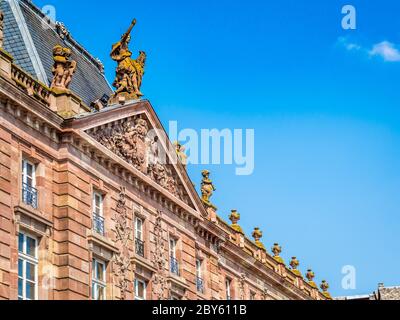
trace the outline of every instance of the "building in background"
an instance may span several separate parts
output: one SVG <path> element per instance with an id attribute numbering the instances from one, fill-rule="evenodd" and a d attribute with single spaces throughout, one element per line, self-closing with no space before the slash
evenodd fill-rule
<path id="1" fill-rule="evenodd" d="M 334 299 L 336 300 L 350 300 L 354 301 L 359 300 L 400 300 L 400 286 L 386 287 L 382 283 L 378 285 L 378 289 L 371 294 L 365 295 L 352 296 L 340 297 Z"/>
<path id="2" fill-rule="evenodd" d="M 268 253 L 261 241 L 262 233 L 257 227 L 253 233 L 254 242 L 245 235 L 239 225 L 240 214 L 234 209 L 229 217 L 233 224 L 224 223 L 210 199 L 215 189 L 208 171 L 204 171 L 200 197 L 186 171 L 185 157 L 179 144 L 173 145 L 169 140 L 150 102 L 143 99 L 140 89 L 147 55 L 141 51 L 134 60 L 128 45 L 135 22 L 113 47 L 111 55 L 118 65 L 113 91 L 105 79 L 102 64 L 74 39 L 63 24 L 50 22 L 30 0 L 1 1 L 0 56 L 0 299 L 36 300 L 84 299 L 256 299 L 261 300 L 280 299 L 329 300 L 328 285 L 324 280 L 320 291 L 313 281 L 314 273 L 309 269 L 305 279 L 298 269 L 299 261 L 293 257 L 289 268 L 280 256 L 282 249 L 277 243 L 273 247 L 272 254 Z"/>

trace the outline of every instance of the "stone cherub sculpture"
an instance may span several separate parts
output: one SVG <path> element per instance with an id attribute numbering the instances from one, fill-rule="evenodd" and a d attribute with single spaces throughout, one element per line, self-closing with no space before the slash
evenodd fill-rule
<path id="1" fill-rule="evenodd" d="M 203 170 L 202 173 L 203 178 L 201 183 L 201 187 L 202 201 L 207 208 L 212 208 L 216 210 L 216 208 L 210 201 L 210 199 L 216 189 L 209 177 L 210 173 L 208 170 Z"/>
<path id="2" fill-rule="evenodd" d="M 53 75 L 53 79 L 51 85 L 51 89 L 58 89 L 62 91 L 64 90 L 68 90 L 70 84 L 73 76 L 76 71 L 77 65 L 76 61 L 69 60 L 72 54 L 71 49 L 63 47 L 57 44 L 53 49 L 53 57 L 54 63 L 52 71 Z"/>
<path id="3" fill-rule="evenodd" d="M 136 23 L 136 19 L 132 21 L 132 22 L 127 32 L 122 36 L 121 40 L 112 46 L 112 50 L 110 55 L 112 59 L 118 63 L 116 71 L 116 76 L 113 85 L 116 89 L 114 96 L 114 98 L 118 96 L 123 96 L 127 99 L 138 99 L 144 95 L 140 90 L 144 73 L 146 58 L 146 54 L 144 51 L 140 51 L 137 60 L 132 59 L 132 53 L 129 48 L 129 44 L 131 40 L 131 32 Z"/>

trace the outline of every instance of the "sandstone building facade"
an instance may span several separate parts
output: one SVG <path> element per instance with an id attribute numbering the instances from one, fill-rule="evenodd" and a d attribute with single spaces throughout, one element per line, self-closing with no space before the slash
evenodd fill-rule
<path id="1" fill-rule="evenodd" d="M 0 299 L 43 300 L 77 299 L 125 299 L 254 299 L 261 300 L 282 299 L 329 300 L 328 283 L 322 282 L 321 292 L 313 281 L 314 275 L 310 269 L 305 280 L 298 268 L 298 261 L 294 257 L 289 268 L 279 255 L 282 249 L 276 243 L 270 255 L 261 242 L 262 232 L 256 228 L 253 234 L 255 242 L 245 236 L 239 225 L 240 214 L 233 210 L 230 218 L 233 224 L 228 224 L 217 215 L 216 209 L 209 201 L 211 180 L 208 173 L 204 171 L 202 197 L 198 195 L 187 173 L 182 155 L 176 153 L 177 148 L 169 140 L 150 102 L 141 98 L 140 85 L 145 58 L 143 51 L 135 62 L 136 87 L 129 91 L 129 79 L 124 79 L 124 69 L 120 67 L 116 85 L 124 95 L 114 95 L 104 76 L 102 64 L 95 59 L 73 38 L 62 24 L 49 22 L 31 1 L 23 0 L 1 1 L 0 60 Z M 115 60 L 124 55 L 124 38 L 113 49 Z"/>

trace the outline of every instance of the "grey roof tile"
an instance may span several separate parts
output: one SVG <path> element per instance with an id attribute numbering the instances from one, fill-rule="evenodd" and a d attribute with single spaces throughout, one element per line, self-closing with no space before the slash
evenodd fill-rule
<path id="1" fill-rule="evenodd" d="M 19 4 L 33 42 L 49 83 L 51 82 L 53 76 L 51 72 L 53 64 L 52 50 L 55 45 L 59 44 L 72 49 L 72 59 L 77 61 L 77 70 L 73 78 L 70 89 L 81 98 L 85 104 L 89 105 L 94 101 L 102 97 L 104 94 L 111 95 L 112 91 L 102 72 L 101 72 L 91 56 L 73 39 L 62 39 L 55 28 L 44 28 L 44 17 L 40 10 L 27 0 L 20 0 Z M 17 22 L 7 1 L 1 1 L 1 7 L 5 15 L 5 24 L 4 28 L 5 38 L 4 48 L 14 57 L 15 63 L 36 78 L 37 78 L 32 62 L 32 60 L 25 45 L 19 28 Z"/>
<path id="2" fill-rule="evenodd" d="M 36 78 L 36 75 L 28 52 L 26 48 L 19 28 L 16 20 L 9 5 L 8 1 L 1 1 L 0 7 L 4 14 L 4 49 L 11 54 L 14 58 L 15 63 L 27 72 Z"/>

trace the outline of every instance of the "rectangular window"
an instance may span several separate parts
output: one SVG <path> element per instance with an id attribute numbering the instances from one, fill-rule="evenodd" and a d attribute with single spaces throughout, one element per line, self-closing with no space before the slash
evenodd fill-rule
<path id="1" fill-rule="evenodd" d="M 37 195 L 38 193 L 36 187 L 36 165 L 29 161 L 24 159 L 22 162 L 22 198 L 24 203 L 33 207 L 33 208 L 37 209 Z"/>
<path id="2" fill-rule="evenodd" d="M 37 239 L 23 233 L 19 233 L 18 240 L 18 252 L 19 250 L 18 258 L 18 300 L 37 300 L 37 289 L 38 277 L 37 273 L 38 263 L 38 258 Z"/>
<path id="3" fill-rule="evenodd" d="M 103 195 L 97 192 L 93 192 L 92 206 L 93 208 L 93 228 L 95 232 L 104 236 L 105 234 L 104 220 L 103 211 Z"/>
<path id="4" fill-rule="evenodd" d="M 100 216 L 103 216 L 103 195 L 97 192 L 93 192 L 93 213 L 94 213 Z"/>
<path id="5" fill-rule="evenodd" d="M 135 222 L 135 236 L 137 240 L 143 241 L 143 220 L 140 218 L 136 217 Z"/>
<path id="6" fill-rule="evenodd" d="M 142 257 L 146 256 L 145 255 L 145 251 L 143 237 L 143 221 L 141 218 L 137 217 L 135 219 L 135 248 L 136 254 Z"/>
<path id="7" fill-rule="evenodd" d="M 226 293 L 226 298 L 227 300 L 231 300 L 231 281 L 230 279 L 226 279 L 225 281 Z"/>
<path id="8" fill-rule="evenodd" d="M 105 263 L 99 260 L 95 259 L 93 259 L 92 268 L 92 299 L 95 300 L 106 300 L 106 267 Z"/>
<path id="9" fill-rule="evenodd" d="M 202 261 L 199 259 L 197 259 L 196 262 L 196 281 L 197 291 L 201 293 L 204 293 L 204 283 L 202 277 Z"/>
<path id="10" fill-rule="evenodd" d="M 176 258 L 176 240 L 174 239 L 170 239 L 170 257 L 177 259 Z"/>
<path id="11" fill-rule="evenodd" d="M 179 263 L 177 259 L 176 252 L 176 240 L 172 238 L 170 238 L 170 261 L 170 269 L 171 273 L 172 273 L 179 276 L 180 275 L 179 268 Z"/>
<path id="12" fill-rule="evenodd" d="M 143 280 L 136 279 L 135 282 L 135 299 L 138 300 L 146 300 L 146 282 L 142 281 Z"/>

